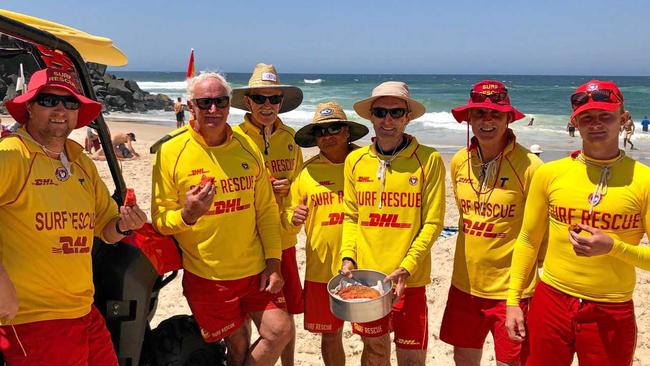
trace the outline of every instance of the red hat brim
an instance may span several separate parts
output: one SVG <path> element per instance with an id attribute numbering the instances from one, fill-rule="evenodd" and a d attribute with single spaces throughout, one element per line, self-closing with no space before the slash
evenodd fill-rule
<path id="1" fill-rule="evenodd" d="M 484 103 L 469 103 L 465 105 L 457 107 L 452 109 L 452 114 L 459 124 L 464 121 L 469 122 L 469 110 L 473 108 L 484 108 L 496 110 L 500 112 L 507 113 L 512 113 L 513 117 L 512 123 L 525 117 L 526 116 L 511 105 L 503 105 L 492 103 Z"/>
<path id="2" fill-rule="evenodd" d="M 594 109 L 607 111 L 611 112 L 615 111 L 620 108 L 621 104 L 619 103 L 600 102 L 596 102 L 592 101 L 585 104 L 574 110 L 572 114 L 570 119 L 572 120 L 578 115 L 583 112 L 587 110 Z"/>
<path id="3" fill-rule="evenodd" d="M 17 96 L 12 99 L 5 102 L 6 107 L 13 119 L 22 124 L 25 124 L 29 118 L 29 115 L 27 109 L 27 103 L 33 99 L 42 89 L 48 86 L 62 89 L 68 91 L 79 100 L 80 105 L 77 124 L 74 128 L 79 128 L 89 125 L 101 113 L 102 107 L 101 103 L 97 102 L 78 93 L 71 88 L 60 85 L 55 86 L 49 85 L 43 85 L 39 87 L 28 91 L 27 93 Z"/>

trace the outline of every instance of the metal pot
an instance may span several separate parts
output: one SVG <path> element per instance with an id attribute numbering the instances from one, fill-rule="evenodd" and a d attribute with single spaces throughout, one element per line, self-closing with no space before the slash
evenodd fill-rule
<path id="1" fill-rule="evenodd" d="M 384 278 L 388 275 L 381 272 L 367 269 L 360 269 L 356 270 L 352 270 L 353 278 L 362 284 L 368 286 L 375 286 L 378 281 L 382 281 L 384 294 L 378 298 L 366 301 L 348 301 L 335 297 L 332 293 L 339 285 L 343 276 L 339 274 L 332 278 L 327 285 L 330 303 L 330 309 L 333 314 L 340 319 L 352 322 L 363 323 L 381 319 L 390 313 L 392 309 L 392 283 L 383 283 Z"/>

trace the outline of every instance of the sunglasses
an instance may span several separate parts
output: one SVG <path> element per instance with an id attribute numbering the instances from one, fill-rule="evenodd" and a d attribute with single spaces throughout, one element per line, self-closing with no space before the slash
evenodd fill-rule
<path id="1" fill-rule="evenodd" d="M 343 124 L 332 124 L 326 127 L 313 127 L 312 131 L 315 137 L 322 137 L 330 135 L 336 135 L 340 133 L 345 125 Z"/>
<path id="2" fill-rule="evenodd" d="M 507 91 L 503 92 L 488 94 L 477 92 L 472 91 L 470 94 L 470 99 L 475 103 L 481 103 L 486 101 L 486 99 L 489 99 L 491 103 L 499 103 L 504 101 L 508 96 Z"/>
<path id="3" fill-rule="evenodd" d="M 408 111 L 407 109 L 403 108 L 395 108 L 389 109 L 380 107 L 376 107 L 371 109 L 371 111 L 372 115 L 378 118 L 385 118 L 389 113 L 392 118 L 399 118 L 405 115 Z"/>
<path id="4" fill-rule="evenodd" d="M 264 104 L 266 100 L 268 100 L 270 104 L 275 105 L 281 103 L 283 99 L 283 95 L 275 95 L 269 96 L 259 95 L 253 94 L 255 95 L 248 95 L 248 96 L 251 100 L 257 104 Z"/>
<path id="5" fill-rule="evenodd" d="M 608 89 L 599 89 L 589 92 L 579 92 L 572 95 L 570 99 L 571 101 L 572 107 L 574 110 L 585 104 L 589 101 L 590 97 L 592 101 L 597 102 L 618 103 L 622 102 L 621 98 L 612 90 Z"/>
<path id="6" fill-rule="evenodd" d="M 218 108 L 224 108 L 228 107 L 229 103 L 229 96 L 220 96 L 222 97 L 206 98 L 201 98 L 193 99 L 194 102 L 200 110 L 209 110 L 213 104 Z"/>
<path id="7" fill-rule="evenodd" d="M 34 98 L 36 103 L 43 107 L 50 108 L 56 107 L 59 103 L 63 103 L 64 108 L 70 110 L 75 110 L 79 109 L 80 105 L 79 101 L 76 97 L 68 95 L 64 96 L 60 95 L 45 93 L 40 93 Z"/>

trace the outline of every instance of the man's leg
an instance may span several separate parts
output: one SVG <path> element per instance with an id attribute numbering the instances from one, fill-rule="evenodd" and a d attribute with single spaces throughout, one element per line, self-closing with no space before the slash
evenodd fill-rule
<path id="1" fill-rule="evenodd" d="M 295 337 L 295 327 L 292 327 L 288 313 L 283 309 L 270 309 L 267 310 L 249 313 L 249 315 L 257 327 L 260 336 L 250 348 L 249 355 L 246 360 L 245 365 L 268 365 L 272 366 L 278 359 L 282 351 L 290 339 Z"/>
<path id="2" fill-rule="evenodd" d="M 390 340 L 390 334 L 388 333 L 378 337 L 361 337 L 363 342 L 364 346 L 361 358 L 361 366 L 390 366 L 390 353 L 391 349 Z"/>
<path id="3" fill-rule="evenodd" d="M 327 366 L 341 366 L 345 365 L 345 354 L 342 341 L 342 332 L 343 328 L 341 327 L 337 332 L 333 333 L 323 333 L 321 336 L 321 351 L 324 363 Z"/>
<path id="4" fill-rule="evenodd" d="M 482 349 L 472 348 L 454 347 L 454 361 L 456 366 L 479 366 L 482 356 Z"/>
<path id="5" fill-rule="evenodd" d="M 249 328 L 242 324 L 235 332 L 223 339 L 224 340 L 228 350 L 227 355 L 227 359 L 228 365 L 234 365 L 238 366 L 243 365 L 249 350 L 249 338 L 250 340 Z"/>
<path id="6" fill-rule="evenodd" d="M 294 334 L 289 341 L 282 352 L 281 357 L 281 362 L 282 366 L 294 366 L 295 340 L 295 331 Z M 294 315 L 288 313 L 290 325 L 292 329 L 295 329 Z"/>
<path id="7" fill-rule="evenodd" d="M 285 282 L 282 290 L 285 298 L 287 311 L 289 314 L 291 326 L 295 329 L 295 324 L 293 318 L 293 314 L 300 314 L 304 312 L 304 297 L 300 279 L 296 257 L 296 246 L 282 250 L 281 272 Z M 294 366 L 295 334 L 289 341 L 281 356 L 282 366 Z"/>

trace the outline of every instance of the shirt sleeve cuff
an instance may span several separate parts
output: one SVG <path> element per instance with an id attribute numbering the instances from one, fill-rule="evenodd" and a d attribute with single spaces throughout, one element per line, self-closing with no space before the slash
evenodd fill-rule
<path id="1" fill-rule="evenodd" d="M 400 267 L 401 267 L 408 271 L 411 276 L 413 275 L 416 270 L 417 270 L 418 266 L 416 262 L 410 258 L 407 257 L 401 262 Z"/>
<path id="2" fill-rule="evenodd" d="M 354 250 L 347 249 L 345 249 L 341 251 L 341 258 L 347 258 L 345 257 L 352 259 L 356 264 L 357 260 L 356 253 Z"/>

